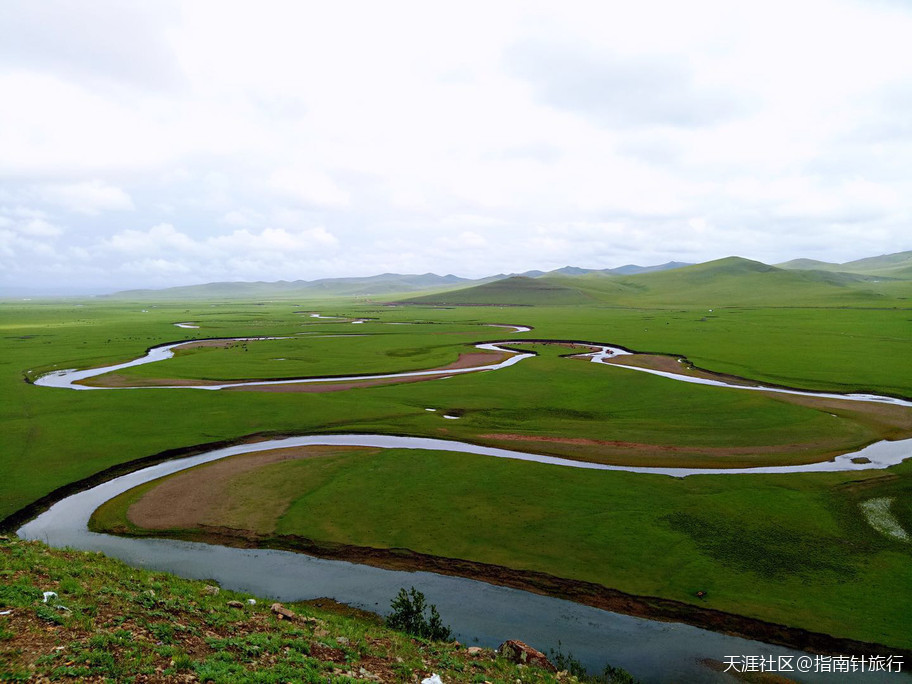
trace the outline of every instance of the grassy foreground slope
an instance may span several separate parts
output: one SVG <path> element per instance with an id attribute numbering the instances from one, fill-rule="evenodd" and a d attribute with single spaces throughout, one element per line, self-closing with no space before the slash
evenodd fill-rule
<path id="1" fill-rule="evenodd" d="M 249 595 L 215 590 L 212 585 L 134 568 L 96 554 L 49 549 L 41 543 L 2 539 L 0 545 L 0 679 L 7 681 L 75 680 L 79 681 L 346 682 L 356 680 L 417 681 L 436 672 L 447 682 L 482 680 L 502 682 L 555 682 L 556 676 L 534 667 L 519 667 L 484 649 L 475 656 L 455 644 L 418 640 L 383 627 L 375 616 L 354 611 L 331 611 L 318 605 L 332 605 L 332 601 L 288 605 L 295 618 L 279 620 L 266 599 L 248 605 Z M 41 601 L 45 590 L 58 594 L 48 604 Z"/>

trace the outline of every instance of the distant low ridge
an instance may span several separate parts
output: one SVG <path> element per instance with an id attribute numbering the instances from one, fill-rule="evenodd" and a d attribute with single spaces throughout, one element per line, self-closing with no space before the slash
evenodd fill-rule
<path id="1" fill-rule="evenodd" d="M 777 265 L 781 268 L 792 270 L 816 270 L 847 273 L 903 279 L 912 278 L 912 250 L 865 258 L 839 264 L 808 259 L 796 259 Z"/>
<path id="2" fill-rule="evenodd" d="M 303 280 L 267 282 L 223 282 L 174 287 L 156 290 L 148 289 L 122 291 L 109 296 L 114 298 L 149 299 L 260 297 L 297 295 L 304 296 L 363 296 L 396 294 L 463 286 L 477 282 L 450 274 L 443 276 L 430 273 L 420 275 L 386 274 L 363 277 L 331 278 L 308 281 Z"/>
<path id="3" fill-rule="evenodd" d="M 838 264 L 803 258 L 773 265 L 738 257 L 729 257 L 699 264 L 671 261 L 661 265 L 641 266 L 630 264 L 614 268 L 597 269 L 567 266 L 550 271 L 532 270 L 521 273 L 501 274 L 473 280 L 454 275 L 385 273 L 373 276 L 268 282 L 222 282 L 157 289 L 129 290 L 105 296 L 120 299 L 159 300 L 291 297 L 312 298 L 335 297 L 374 297 L 389 301 L 462 305 L 561 305 L 600 302 L 620 305 L 656 302 L 684 304 L 701 298 L 717 296 L 721 306 L 725 302 L 748 304 L 799 296 L 804 301 L 822 302 L 849 289 L 860 299 L 875 300 L 881 295 L 876 284 L 912 280 L 912 250 Z"/>
<path id="4" fill-rule="evenodd" d="M 535 278 L 517 276 L 486 284 L 454 289 L 445 292 L 407 297 L 399 301 L 416 304 L 467 306 L 507 306 L 597 304 L 616 306 L 647 306 L 692 305 L 712 302 L 715 306 L 788 305 L 826 305 L 849 302 L 861 305 L 869 305 L 897 294 L 910 292 L 909 282 L 858 273 L 834 272 L 819 270 L 790 270 L 739 257 L 728 257 L 705 263 L 619 275 L 593 270 L 579 274 L 573 269 L 559 269 Z"/>

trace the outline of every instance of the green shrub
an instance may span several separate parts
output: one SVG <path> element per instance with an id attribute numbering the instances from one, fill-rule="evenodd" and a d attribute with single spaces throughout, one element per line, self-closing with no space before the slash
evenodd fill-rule
<path id="1" fill-rule="evenodd" d="M 431 640 L 448 641 L 451 637 L 450 627 L 444 626 L 435 605 L 427 606 L 424 594 L 413 587 L 408 591 L 403 587 L 391 604 L 392 612 L 386 619 L 387 626 L 415 636 Z M 429 613 L 429 617 L 425 616 L 426 607 Z"/>

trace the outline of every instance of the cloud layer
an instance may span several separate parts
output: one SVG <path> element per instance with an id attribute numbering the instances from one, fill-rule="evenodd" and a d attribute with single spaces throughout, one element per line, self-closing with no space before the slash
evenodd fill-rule
<path id="1" fill-rule="evenodd" d="M 93 1 L 78 4 L 51 1 L 7 6 L 0 29 L 0 250 L 0 287 L 115 289 L 232 280 L 308 279 L 382 272 L 452 272 L 465 276 L 575 265 L 594 267 L 704 260 L 735 254 L 774 263 L 801 256 L 838 261 L 912 248 L 912 127 L 907 116 L 912 99 L 912 12 L 907 5 L 840 0 L 752 5 L 712 2 L 463 3 L 456 7 L 429 3 L 124 3 Z"/>

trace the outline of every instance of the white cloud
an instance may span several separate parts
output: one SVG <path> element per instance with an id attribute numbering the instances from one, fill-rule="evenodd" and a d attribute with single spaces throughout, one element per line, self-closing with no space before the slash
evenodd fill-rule
<path id="1" fill-rule="evenodd" d="M 296 202 L 321 206 L 344 206 L 349 203 L 349 194 L 341 189 L 332 179 L 328 173 L 312 169 L 300 168 L 285 168 L 273 172 L 267 182 L 269 188 L 286 197 Z"/>
<path id="2" fill-rule="evenodd" d="M 132 210 L 135 208 L 131 197 L 121 189 L 100 180 L 94 180 L 76 183 L 49 185 L 40 192 L 46 201 L 60 206 L 71 211 L 89 215 L 96 215 L 104 211 Z"/>
<path id="3" fill-rule="evenodd" d="M 106 258 L 138 267 L 112 270 L 123 286 L 129 278 L 196 279 L 364 275 L 376 271 L 449 271 L 470 275 L 580 263 L 592 267 L 740 254 L 774 261 L 803 256 L 836 260 L 912 248 L 908 226 L 912 218 L 912 132 L 907 111 L 912 98 L 912 12 L 908 5 L 842 0 L 732 4 L 721 0 L 536 3 L 511 0 L 495 3 L 269 3 L 257 6 L 236 2 L 154 3 L 124 6 L 111 0 L 89 0 L 78 7 L 53 1 L 7 6 L 0 32 L 0 204 L 6 249 L 26 260 L 43 240 L 57 269 L 34 277 L 101 278 L 105 273 L 74 264 Z M 74 16 L 87 30 L 73 32 Z"/>
<path id="4" fill-rule="evenodd" d="M 24 235 L 39 237 L 52 237 L 61 235 L 63 231 L 62 229 L 41 218 L 34 218 L 23 222 L 17 226 L 19 232 Z"/>

